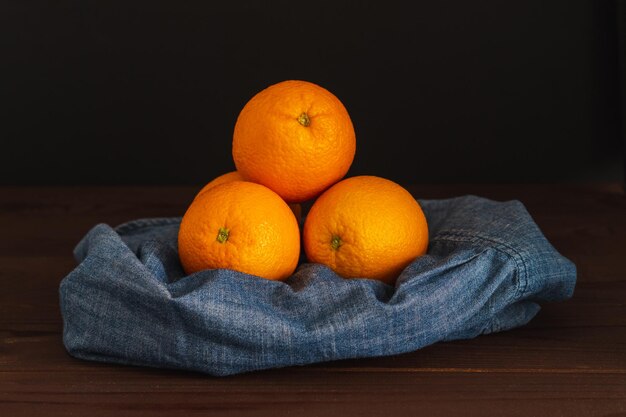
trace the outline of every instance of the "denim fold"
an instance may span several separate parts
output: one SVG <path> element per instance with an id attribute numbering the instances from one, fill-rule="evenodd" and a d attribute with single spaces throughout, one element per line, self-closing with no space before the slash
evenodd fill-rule
<path id="1" fill-rule="evenodd" d="M 365 278 L 343 279 L 324 265 L 301 262 L 294 274 L 285 281 L 272 281 L 227 269 L 211 269 L 185 276 L 178 257 L 177 240 L 180 218 L 154 218 L 134 220 L 115 227 L 104 224 L 96 224 L 75 247 L 74 254 L 78 264 L 61 282 L 59 292 L 63 326 L 63 343 L 69 354 L 77 358 L 112 363 L 197 371 L 220 376 L 267 369 L 337 360 L 391 355 L 414 351 L 437 342 L 472 338 L 525 325 L 540 311 L 540 303 L 566 300 L 572 296 L 576 281 L 576 266 L 549 243 L 522 203 L 516 200 L 499 202 L 472 195 L 440 200 L 418 200 L 428 220 L 430 241 L 427 253 L 407 266 L 393 285 Z"/>

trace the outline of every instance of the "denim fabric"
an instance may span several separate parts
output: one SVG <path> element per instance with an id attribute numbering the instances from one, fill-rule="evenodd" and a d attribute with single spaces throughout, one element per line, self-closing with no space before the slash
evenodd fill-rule
<path id="1" fill-rule="evenodd" d="M 412 351 L 439 341 L 471 338 L 524 325 L 539 312 L 538 302 L 563 300 L 572 296 L 576 279 L 576 266 L 552 248 L 520 201 L 497 202 L 474 196 L 465 196 L 451 199 L 420 201 L 428 220 L 431 240 L 427 254 L 417 259 L 402 272 L 394 286 L 367 279 L 343 279 L 321 264 L 303 263 L 286 282 L 271 281 L 229 270 L 206 270 L 185 277 L 177 256 L 177 236 L 180 218 L 140 219 L 113 228 L 99 223 L 79 242 L 74 253 L 79 264 L 60 284 L 60 302 L 64 323 L 63 342 L 69 353 L 78 358 L 107 362 L 192 370 L 221 375 L 340 359 L 389 355 Z"/>

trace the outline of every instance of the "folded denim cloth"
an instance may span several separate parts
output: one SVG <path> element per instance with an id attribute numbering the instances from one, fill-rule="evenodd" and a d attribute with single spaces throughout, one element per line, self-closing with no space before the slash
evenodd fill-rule
<path id="1" fill-rule="evenodd" d="M 303 263 L 286 282 L 276 282 L 225 269 L 207 270 L 185 276 L 178 259 L 177 236 L 180 218 L 139 219 L 113 228 L 104 224 L 97 224 L 76 246 L 74 254 L 79 264 L 60 284 L 60 304 L 64 322 L 63 343 L 72 356 L 88 360 L 200 371 L 215 375 L 225 375 L 263 369 L 341 359 L 389 355 L 412 351 L 439 341 L 471 338 L 524 325 L 536 315 L 540 307 L 536 302 L 564 300 L 572 296 L 576 279 L 576 266 L 552 248 L 520 201 L 497 202 L 475 196 L 465 196 L 444 200 L 420 200 L 429 223 L 430 243 L 427 254 L 417 259 L 402 272 L 394 286 L 367 279 L 343 279 L 321 264 Z"/>

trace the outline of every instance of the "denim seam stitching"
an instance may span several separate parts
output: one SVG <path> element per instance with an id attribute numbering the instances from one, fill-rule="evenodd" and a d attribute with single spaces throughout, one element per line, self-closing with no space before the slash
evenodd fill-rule
<path id="1" fill-rule="evenodd" d="M 513 298 L 516 300 L 523 295 L 526 290 L 528 277 L 527 266 L 523 256 L 517 249 L 510 245 L 498 240 L 473 233 L 465 232 L 457 229 L 444 232 L 438 235 L 431 240 L 435 241 L 440 240 L 452 241 L 469 242 L 479 240 L 491 243 L 489 246 L 504 253 L 509 256 L 515 261 L 518 270 L 521 270 L 521 275 Z"/>

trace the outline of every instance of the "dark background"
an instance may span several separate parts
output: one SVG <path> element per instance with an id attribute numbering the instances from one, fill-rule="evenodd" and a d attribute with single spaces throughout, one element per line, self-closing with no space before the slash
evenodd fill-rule
<path id="1" fill-rule="evenodd" d="M 357 133 L 357 154 L 349 175 L 374 174 L 402 182 L 552 182 L 621 180 L 623 158 L 620 131 L 619 7 L 616 1 L 571 0 L 475 1 L 456 0 L 406 3 L 395 1 L 362 2 L 341 0 L 306 2 L 283 1 L 214 3 L 207 1 L 82 1 L 0 0 L 0 183 L 9 184 L 200 184 L 234 168 L 230 153 L 233 127 L 240 108 L 260 89 L 288 78 L 317 82 L 338 96 L 350 113 Z"/>

